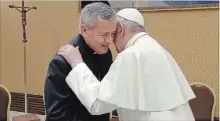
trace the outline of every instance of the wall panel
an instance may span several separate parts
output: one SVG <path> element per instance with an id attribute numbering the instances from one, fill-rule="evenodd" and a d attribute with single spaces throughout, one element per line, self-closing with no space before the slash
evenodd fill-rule
<path id="1" fill-rule="evenodd" d="M 219 108 L 219 95 L 218 72 L 219 68 L 218 63 L 219 50 L 218 46 L 219 34 L 218 35 L 219 29 L 219 23 L 218 19 L 219 17 L 219 13 L 217 9 L 215 10 L 205 10 L 183 11 L 178 11 L 156 12 L 144 12 L 145 26 L 147 29 L 149 34 L 155 38 L 162 45 L 170 52 L 179 64 L 188 80 L 190 83 L 197 82 L 202 82 L 208 84 L 213 90 L 215 92 L 217 105 L 216 106 L 216 111 L 215 115 L 218 117 L 219 111 L 218 106 Z"/>

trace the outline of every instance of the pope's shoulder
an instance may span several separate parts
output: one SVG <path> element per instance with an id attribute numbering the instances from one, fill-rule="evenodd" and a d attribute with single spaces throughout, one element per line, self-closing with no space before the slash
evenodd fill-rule
<path id="1" fill-rule="evenodd" d="M 134 46 L 134 47 L 136 51 L 139 50 L 139 52 L 143 53 L 147 53 L 145 54 L 149 53 L 160 54 L 164 53 L 164 52 L 166 49 L 156 40 L 152 37 L 148 35 L 146 35 L 146 36 L 142 38 L 138 41 L 137 42 Z"/>
<path id="2" fill-rule="evenodd" d="M 139 40 L 133 45 L 129 47 L 123 51 L 119 54 L 119 57 L 125 57 L 142 58 L 146 58 L 144 57 L 153 55 L 155 56 L 153 57 L 158 56 L 164 56 L 165 52 L 166 54 L 166 49 L 161 46 L 157 41 L 149 36 L 147 36 Z"/>

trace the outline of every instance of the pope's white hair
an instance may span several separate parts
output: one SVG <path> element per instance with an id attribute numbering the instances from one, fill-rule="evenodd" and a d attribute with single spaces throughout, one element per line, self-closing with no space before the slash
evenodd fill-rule
<path id="1" fill-rule="evenodd" d="M 79 22 L 79 29 L 82 24 L 88 25 L 87 26 L 90 28 L 92 28 L 97 19 L 100 18 L 106 20 L 116 20 L 116 14 L 115 10 L 106 4 L 105 3 L 97 2 L 95 3 L 94 3 L 87 5 L 82 9 Z"/>
<path id="2" fill-rule="evenodd" d="M 136 32 L 141 30 L 144 29 L 144 26 L 141 25 L 135 22 L 131 21 L 119 16 L 117 16 L 117 21 L 125 26 L 125 27 L 133 32 Z"/>

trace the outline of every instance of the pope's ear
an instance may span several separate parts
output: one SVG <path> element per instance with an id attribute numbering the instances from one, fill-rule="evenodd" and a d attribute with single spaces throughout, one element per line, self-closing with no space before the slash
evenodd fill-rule
<path id="1" fill-rule="evenodd" d="M 119 29 L 119 32 L 121 36 L 124 34 L 125 29 L 123 24 L 119 23 L 118 25 Z"/>

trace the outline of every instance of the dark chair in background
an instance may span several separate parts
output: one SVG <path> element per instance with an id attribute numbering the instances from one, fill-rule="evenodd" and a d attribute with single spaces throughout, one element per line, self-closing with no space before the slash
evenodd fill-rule
<path id="1" fill-rule="evenodd" d="M 189 102 L 191 108 L 193 113 L 196 120 L 197 121 L 214 121 L 214 117 L 215 103 L 215 95 L 212 90 L 209 86 L 203 83 L 197 82 L 192 84 L 191 83 L 191 87 L 194 92 L 196 96 L 196 98 L 190 101 Z"/>
<path id="2" fill-rule="evenodd" d="M 0 121 L 10 121 L 10 114 L 9 116 L 10 112 L 11 99 L 11 95 L 10 93 L 6 87 L 0 84 Z"/>

